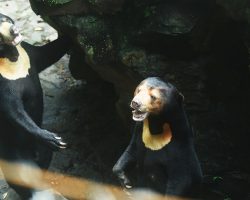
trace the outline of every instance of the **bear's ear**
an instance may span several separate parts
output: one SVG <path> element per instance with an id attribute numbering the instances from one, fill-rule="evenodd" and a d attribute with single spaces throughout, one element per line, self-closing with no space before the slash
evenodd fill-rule
<path id="1" fill-rule="evenodd" d="M 181 92 L 177 91 L 178 95 L 178 101 L 180 102 L 184 102 L 184 96 Z"/>
<path id="2" fill-rule="evenodd" d="M 174 88 L 174 95 L 176 99 L 179 103 L 183 103 L 184 101 L 184 96 L 175 86 Z"/>
<path id="3" fill-rule="evenodd" d="M 167 91 L 167 89 L 165 88 L 159 88 L 159 91 L 163 93 L 166 93 Z"/>

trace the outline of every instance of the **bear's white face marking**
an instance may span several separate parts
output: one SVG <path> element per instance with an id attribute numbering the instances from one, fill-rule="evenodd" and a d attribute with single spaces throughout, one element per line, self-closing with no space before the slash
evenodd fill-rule
<path id="1" fill-rule="evenodd" d="M 153 86 L 147 83 L 147 80 L 143 81 L 143 83 L 142 81 L 136 89 L 134 94 L 134 98 L 132 100 L 130 105 L 133 110 L 132 112 L 133 114 L 133 120 L 138 121 L 142 121 L 148 117 L 150 113 L 155 114 L 156 114 L 162 111 L 163 108 L 166 103 L 166 99 L 165 95 L 161 94 L 166 90 L 164 88 L 156 87 Z"/>
<path id="2" fill-rule="evenodd" d="M 0 43 L 16 46 L 17 45 L 22 41 L 22 37 L 17 27 L 7 18 L 2 18 L 0 24 L 0 34 L 1 38 Z"/>
<path id="3" fill-rule="evenodd" d="M 16 46 L 19 55 L 18 60 L 14 62 L 12 62 L 7 58 L 0 58 L 0 74 L 5 78 L 11 80 L 15 80 L 21 78 L 25 78 L 28 74 L 29 76 L 30 61 L 28 56 L 26 52 L 21 46 L 22 45 L 17 45 L 17 48 Z"/>

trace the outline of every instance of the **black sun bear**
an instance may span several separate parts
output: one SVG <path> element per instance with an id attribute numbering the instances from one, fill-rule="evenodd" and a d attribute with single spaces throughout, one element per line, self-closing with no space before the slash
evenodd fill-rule
<path id="1" fill-rule="evenodd" d="M 62 148 L 66 148 L 66 143 L 63 142 L 61 137 L 54 133 L 41 128 L 43 108 L 43 96 L 38 74 L 40 72 L 58 60 L 69 50 L 70 42 L 66 37 L 62 37 L 50 43 L 40 47 L 31 45 L 22 41 L 21 36 L 12 19 L 0 13 L 0 154 L 1 168 L 10 186 L 15 189 L 18 194 L 25 200 L 30 198 L 32 191 L 22 186 L 22 182 L 17 184 L 8 181 L 8 177 L 15 176 L 20 176 L 22 181 L 22 170 L 11 171 L 6 163 L 20 164 L 27 163 L 34 163 L 41 168 L 46 168 L 49 166 L 53 151 Z"/>
<path id="2" fill-rule="evenodd" d="M 196 186 L 200 184 L 202 176 L 200 165 L 194 148 L 193 139 L 193 133 L 187 118 L 183 105 L 183 97 L 173 85 L 168 82 L 163 82 L 160 78 L 154 77 L 149 77 L 139 84 L 134 93 L 134 97 L 130 105 L 133 110 L 133 118 L 135 124 L 132 138 L 128 146 L 113 168 L 113 172 L 117 175 L 123 186 L 130 188 L 132 187 L 149 189 L 162 194 L 185 196 Z M 134 185 L 126 173 L 130 170 L 137 171 Z"/>

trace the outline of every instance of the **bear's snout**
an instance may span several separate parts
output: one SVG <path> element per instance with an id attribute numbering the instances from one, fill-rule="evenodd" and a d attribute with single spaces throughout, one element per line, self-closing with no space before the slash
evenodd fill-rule
<path id="1" fill-rule="evenodd" d="M 137 101 L 139 100 L 133 99 L 131 102 L 130 107 L 136 110 L 138 110 L 141 106 L 141 102 Z"/>
<path id="2" fill-rule="evenodd" d="M 12 36 L 16 36 L 19 35 L 19 29 L 14 25 L 13 24 L 10 28 L 10 33 Z"/>

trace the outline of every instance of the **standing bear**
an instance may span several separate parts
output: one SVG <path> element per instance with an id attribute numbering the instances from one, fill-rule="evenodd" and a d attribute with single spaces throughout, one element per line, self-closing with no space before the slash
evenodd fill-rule
<path id="1" fill-rule="evenodd" d="M 130 189 L 133 185 L 137 188 L 150 189 L 163 194 L 183 196 L 187 195 L 193 188 L 201 183 L 202 174 L 199 162 L 194 148 L 193 137 L 193 132 L 186 115 L 183 105 L 183 97 L 173 85 L 167 82 L 163 82 L 160 78 L 155 77 L 151 77 L 144 80 L 139 84 L 134 93 L 134 97 L 130 105 L 133 110 L 133 119 L 135 123 L 133 135 L 128 146 L 113 168 L 113 172 L 117 175 L 123 186 Z M 132 184 L 126 173 L 129 169 L 136 170 L 136 183 Z"/>
<path id="2" fill-rule="evenodd" d="M 20 196 L 24 200 L 29 199 L 32 195 L 32 190 L 24 186 L 27 182 L 32 181 L 26 179 L 35 179 L 34 175 L 24 174 L 25 170 L 22 166 L 29 164 L 45 169 L 49 166 L 53 151 L 62 148 L 66 148 L 66 143 L 63 142 L 61 137 L 54 133 L 41 128 L 43 108 L 43 94 L 38 75 L 38 73 L 51 65 L 61 58 L 69 49 L 70 45 L 69 39 L 63 37 L 43 46 L 33 46 L 25 42 L 21 42 L 21 36 L 12 19 L 0 13 L 0 154 L 1 168 L 8 183 Z M 20 167 L 11 171 L 10 163 L 20 165 Z M 18 178 L 19 182 L 17 183 L 10 181 L 11 177 Z"/>

